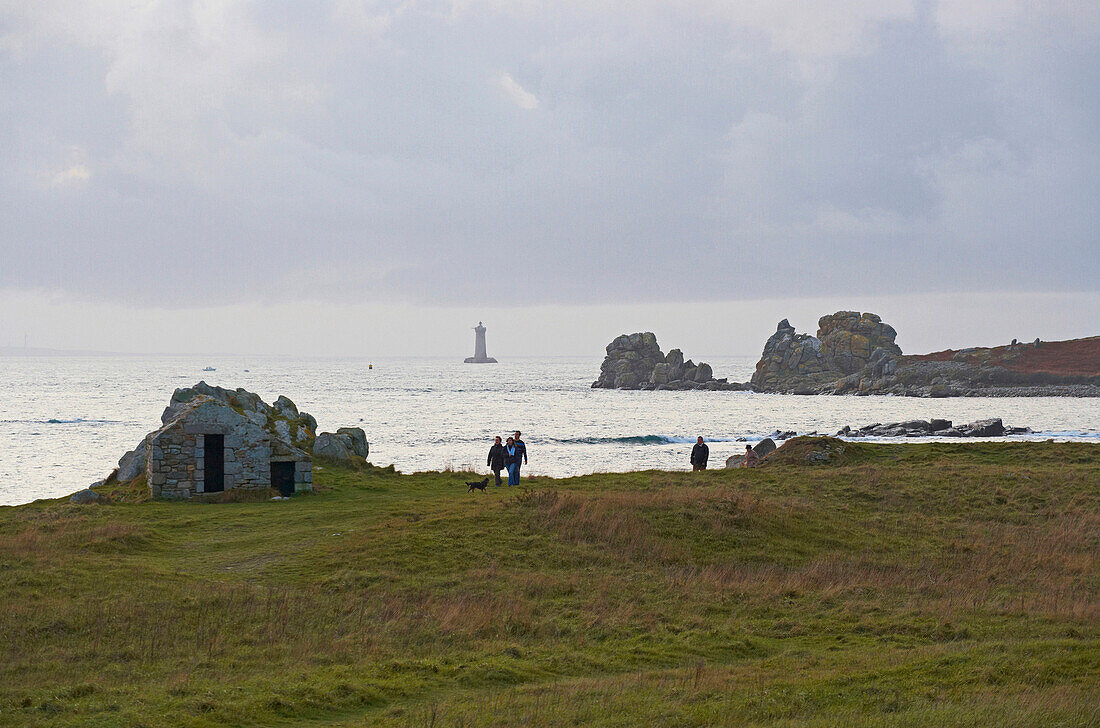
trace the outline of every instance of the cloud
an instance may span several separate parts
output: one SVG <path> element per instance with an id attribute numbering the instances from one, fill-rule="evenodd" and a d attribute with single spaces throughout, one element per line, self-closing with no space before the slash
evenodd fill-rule
<path id="1" fill-rule="evenodd" d="M 893 0 L 805 3 L 788 0 L 611 3 L 484 0 L 336 0 L 323 6 L 187 0 L 19 3 L 0 0 L 0 99 L 0 214 L 0 290 L 35 285 L 94 299 L 121 290 L 132 305 L 181 307 L 329 298 L 469 306 L 671 301 L 848 294 L 1097 289 L 1100 167 L 1100 49 L 1092 5 L 1058 2 L 958 3 Z M 81 194 L 56 194 L 56 185 L 80 186 Z M 165 270 L 188 285 L 164 285 Z M 530 113 L 499 113 L 509 102 Z M 58 157 L 70 145 L 81 155 Z"/>
<path id="2" fill-rule="evenodd" d="M 83 164 L 76 164 L 53 175 L 51 181 L 54 186 L 65 186 L 74 183 L 86 181 L 91 177 L 91 173 L 87 166 Z"/>
<path id="3" fill-rule="evenodd" d="M 502 72 L 497 77 L 497 83 L 505 92 L 512 101 L 519 107 L 526 110 L 533 110 L 539 106 L 539 99 L 533 94 L 528 91 L 516 81 L 511 75 L 506 72 Z"/>

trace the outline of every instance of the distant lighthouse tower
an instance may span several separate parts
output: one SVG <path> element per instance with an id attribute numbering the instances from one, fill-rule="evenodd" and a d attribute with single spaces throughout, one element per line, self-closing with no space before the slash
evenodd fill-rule
<path id="1" fill-rule="evenodd" d="M 496 359 L 487 356 L 485 335 L 486 329 L 480 320 L 478 326 L 474 327 L 475 335 L 475 355 L 464 360 L 465 363 L 497 363 Z"/>

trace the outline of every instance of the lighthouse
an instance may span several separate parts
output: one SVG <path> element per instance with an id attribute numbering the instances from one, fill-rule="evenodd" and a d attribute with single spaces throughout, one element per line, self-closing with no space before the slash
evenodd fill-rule
<path id="1" fill-rule="evenodd" d="M 486 329 L 479 320 L 479 324 L 474 328 L 475 334 L 475 353 L 473 357 L 469 357 L 464 360 L 465 363 L 497 363 L 496 359 L 487 356 L 485 335 Z"/>

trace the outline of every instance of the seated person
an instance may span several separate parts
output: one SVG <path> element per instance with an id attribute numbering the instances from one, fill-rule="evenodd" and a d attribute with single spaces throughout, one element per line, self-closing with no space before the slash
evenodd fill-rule
<path id="1" fill-rule="evenodd" d="M 745 467 L 755 467 L 759 465 L 761 461 L 757 453 L 753 450 L 751 445 L 746 445 L 746 452 L 743 459 L 742 466 Z"/>

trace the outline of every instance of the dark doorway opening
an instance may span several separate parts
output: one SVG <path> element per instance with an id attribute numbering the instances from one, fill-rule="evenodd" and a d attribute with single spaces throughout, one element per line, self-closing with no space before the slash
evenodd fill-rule
<path id="1" fill-rule="evenodd" d="M 224 435 L 213 435 L 209 434 L 203 436 L 204 442 L 204 485 L 203 490 L 207 493 L 224 491 Z"/>
<path id="2" fill-rule="evenodd" d="M 294 485 L 295 462 L 270 462 L 271 483 L 271 487 L 277 489 L 281 496 L 292 496 L 295 490 Z"/>

